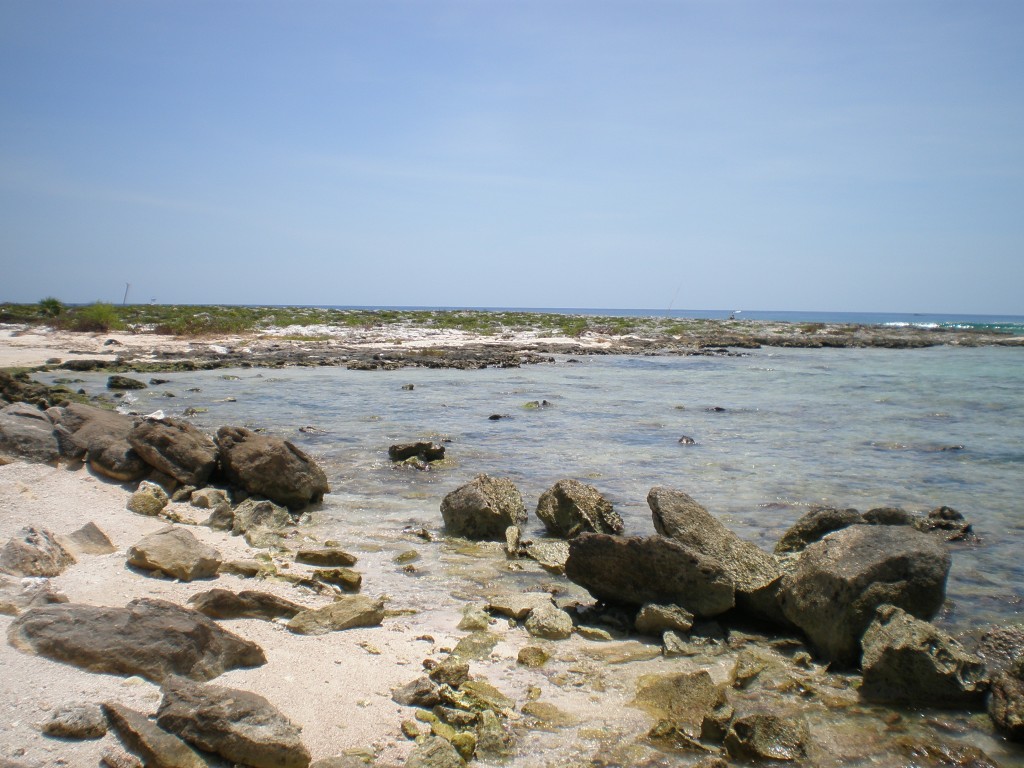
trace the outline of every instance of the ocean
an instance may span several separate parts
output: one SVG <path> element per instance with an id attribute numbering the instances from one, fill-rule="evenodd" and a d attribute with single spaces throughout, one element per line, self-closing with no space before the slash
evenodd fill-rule
<path id="1" fill-rule="evenodd" d="M 359 554 L 364 593 L 389 595 L 391 608 L 418 613 L 427 625 L 452 628 L 466 602 L 482 599 L 498 584 L 516 590 L 537 590 L 560 580 L 532 564 L 510 571 L 497 545 L 472 545 L 445 539 L 439 508 L 442 497 L 481 472 L 513 479 L 532 515 L 527 536 L 540 537 L 543 529 L 533 513 L 539 495 L 561 478 L 578 478 L 599 488 L 624 518 L 627 535 L 651 535 L 654 531 L 645 495 L 655 485 L 685 490 L 742 537 L 770 550 L 788 527 L 815 504 L 867 509 L 891 505 L 922 512 L 944 505 L 960 511 L 974 527 L 979 543 L 952 545 L 953 566 L 939 625 L 954 634 L 976 634 L 989 624 L 1021 620 L 1024 595 L 1024 385 L 1024 356 L 1019 349 L 937 347 L 918 350 L 856 349 L 756 349 L 740 356 L 690 357 L 581 356 L 517 369 L 358 371 L 336 368 L 251 369 L 159 374 L 170 381 L 126 396 L 124 407 L 142 414 L 160 409 L 173 417 L 198 408 L 192 422 L 211 433 L 222 424 L 240 424 L 286 437 L 318 459 L 328 473 L 333 491 L 313 513 L 309 530 Z M 419 440 L 444 441 L 450 462 L 427 472 L 391 464 L 388 445 Z M 105 392 L 105 374 L 80 374 L 78 385 L 93 395 Z M 999 754 L 1000 744 L 969 734 L 963 737 Z M 541 738 L 532 749 L 558 749 Z M 428 543 L 416 533 L 423 528 L 435 539 Z M 542 765 L 526 758 L 512 765 Z M 696 444 L 679 444 L 685 434 Z"/>

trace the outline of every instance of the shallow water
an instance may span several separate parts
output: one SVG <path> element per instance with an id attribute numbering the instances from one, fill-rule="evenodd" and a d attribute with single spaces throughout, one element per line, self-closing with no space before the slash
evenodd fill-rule
<path id="1" fill-rule="evenodd" d="M 757 350 L 739 357 L 584 357 L 518 369 L 361 371 L 332 368 L 158 374 L 170 382 L 127 395 L 132 411 L 180 416 L 187 407 L 205 409 L 191 420 L 211 433 L 221 424 L 242 424 L 285 436 L 318 458 L 327 470 L 333 491 L 312 515 L 317 536 L 337 539 L 359 553 L 365 593 L 390 595 L 392 608 L 422 611 L 437 625 L 454 626 L 463 601 L 478 599 L 496 586 L 529 590 L 558 579 L 530 565 L 510 572 L 497 545 L 429 544 L 411 531 L 422 527 L 441 538 L 441 497 L 481 471 L 513 478 L 531 511 L 530 535 L 543 532 L 532 511 L 540 494 L 562 477 L 576 477 L 597 486 L 616 505 L 630 534 L 654 533 L 645 497 L 652 486 L 665 485 L 686 491 L 740 534 L 768 549 L 811 504 L 867 508 L 892 505 L 923 512 L 944 504 L 960 511 L 973 523 L 981 544 L 955 545 L 947 605 L 938 622 L 957 633 L 1020 617 L 1024 570 L 1020 552 L 1024 536 L 1024 353 L 1008 348 L 933 348 L 922 350 Z M 391 465 L 386 453 L 390 443 L 447 439 L 449 465 L 426 472 Z M 79 384 L 91 394 L 103 393 L 106 376 L 86 373 Z M 536 734 L 532 755 L 556 748 L 559 736 Z M 410 572 L 395 557 L 412 549 L 418 558 Z M 527 408 L 526 403 L 547 400 L 549 407 Z M 696 445 L 679 444 L 682 434 L 694 438 Z M 495 666 L 496 681 L 511 673 Z M 308 425 L 323 433 L 299 432 Z"/>

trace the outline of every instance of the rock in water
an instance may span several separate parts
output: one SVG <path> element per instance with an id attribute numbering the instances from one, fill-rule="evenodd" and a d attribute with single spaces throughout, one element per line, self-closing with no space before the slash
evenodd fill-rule
<path id="1" fill-rule="evenodd" d="M 753 714 L 734 720 L 725 739 L 726 750 L 731 757 L 744 760 L 761 761 L 765 760 L 794 761 L 801 759 L 806 755 L 806 744 L 809 739 L 809 732 L 806 724 L 801 718 L 781 717 L 771 714 Z"/>
<path id="2" fill-rule="evenodd" d="M 815 648 L 824 658 L 841 665 L 854 666 L 860 659 L 860 638 L 873 619 L 878 606 L 888 603 L 903 609 L 915 617 L 927 620 L 934 616 L 944 601 L 946 579 L 951 565 L 950 554 L 934 538 L 904 527 L 856 525 L 830 534 L 804 551 L 792 572 L 783 577 L 780 592 L 781 605 L 785 616 L 805 633 Z"/>
<path id="3" fill-rule="evenodd" d="M 135 390 L 148 388 L 148 385 L 141 381 L 124 376 L 118 375 L 113 375 L 108 377 L 107 384 L 107 389 L 118 390 Z"/>
<path id="4" fill-rule="evenodd" d="M 947 708 L 972 707 L 981 703 L 988 687 L 984 662 L 968 653 L 958 642 L 927 622 L 915 618 L 895 606 L 883 605 L 877 609 L 875 618 L 863 636 L 863 683 L 860 689 L 861 696 L 868 701 Z"/>
<path id="5" fill-rule="evenodd" d="M 480 474 L 473 480 L 445 496 L 441 505 L 441 511 L 448 534 L 478 540 L 504 541 L 506 529 L 510 526 L 523 526 L 527 520 L 526 509 L 520 493 L 512 481 L 506 478 L 493 478 L 485 474 Z"/>
<path id="6" fill-rule="evenodd" d="M 990 715 L 996 727 L 1012 740 L 1018 742 L 1024 742 L 1024 656 L 1020 656 L 1010 667 L 993 681 L 988 706 Z"/>
<path id="7" fill-rule="evenodd" d="M 73 555 L 65 549 L 49 531 L 32 527 L 22 528 L 17 536 L 11 538 L 0 551 L 0 571 L 19 576 L 32 577 L 50 577 L 57 576 L 76 561 Z"/>
<path id="8" fill-rule="evenodd" d="M 220 552 L 201 542 L 189 531 L 183 528 L 172 526 L 168 526 L 145 537 L 128 550 L 128 564 L 134 567 L 150 570 L 156 570 L 183 581 L 188 581 L 215 576 L 222 561 Z"/>
<path id="9" fill-rule="evenodd" d="M 612 504 L 605 499 L 597 489 L 592 486 L 573 479 L 563 479 L 542 494 L 538 502 L 536 513 L 538 517 L 544 524 L 550 535 L 569 539 L 584 531 L 611 534 L 621 534 L 624 528 L 622 519 L 614 510 Z"/>
<path id="10" fill-rule="evenodd" d="M 818 507 L 809 511 L 796 521 L 782 536 L 774 550 L 776 554 L 788 554 L 802 551 L 810 544 L 818 541 L 829 533 L 857 524 L 865 523 L 865 519 L 856 509 L 839 509 L 827 507 Z"/>
<path id="11" fill-rule="evenodd" d="M 643 537 L 621 537 L 592 533 L 584 533 L 571 540 L 566 572 L 568 578 L 587 589 L 597 599 L 640 607 L 647 603 L 680 605 L 700 617 L 711 617 L 725 612 L 735 605 L 735 589 L 732 579 L 720 564 L 673 540 L 661 536 Z"/>
<path id="12" fill-rule="evenodd" d="M 311 503 L 319 502 L 330 489 L 326 476 L 321 468 L 307 455 L 291 443 L 279 438 L 256 434 L 242 427 L 221 427 L 217 433 L 216 443 L 220 450 L 223 472 L 230 482 L 253 494 L 259 495 L 293 509 L 299 509 Z"/>
<path id="13" fill-rule="evenodd" d="M 686 493 L 656 486 L 649 492 L 647 500 L 652 512 L 654 527 L 660 533 L 720 563 L 735 585 L 737 606 L 761 618 L 778 623 L 786 623 L 778 605 L 777 591 L 781 570 L 776 560 L 752 543 L 744 541 L 726 527 Z"/>
<path id="14" fill-rule="evenodd" d="M 550 603 L 537 605 L 527 617 L 525 624 L 527 630 L 532 636 L 554 640 L 566 639 L 571 636 L 573 628 L 573 621 L 569 614 Z"/>
<path id="15" fill-rule="evenodd" d="M 183 675 L 198 680 L 210 680 L 229 669 L 263 665 L 266 659 L 260 647 L 225 630 L 200 613 L 158 599 L 138 599 L 121 609 L 69 603 L 43 606 L 28 610 L 12 622 L 8 630 L 8 642 L 18 650 L 37 654 L 91 671 L 129 676 L 139 675 L 157 683 L 172 674 Z"/>
<path id="16" fill-rule="evenodd" d="M 307 768 L 311 756 L 300 738 L 301 728 L 289 720 L 263 697 L 246 691 L 211 685 L 202 685 L 175 677 L 167 679 L 163 686 L 163 698 L 157 714 L 157 725 L 199 748 L 219 755 L 227 760 L 256 768 Z"/>
<path id="17" fill-rule="evenodd" d="M 204 486 L 217 465 L 218 449 L 213 440 L 188 422 L 168 418 L 159 420 L 146 419 L 133 428 L 127 438 L 131 446 L 142 459 L 158 470 L 186 485 Z"/>
<path id="18" fill-rule="evenodd" d="M 417 746 L 409 756 L 405 764 L 405 768 L 462 768 L 466 764 L 453 745 L 444 739 L 437 736 L 430 736 Z"/>

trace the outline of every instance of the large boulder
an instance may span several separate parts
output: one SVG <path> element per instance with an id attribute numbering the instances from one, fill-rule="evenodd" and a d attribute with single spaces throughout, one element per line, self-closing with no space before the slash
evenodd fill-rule
<path id="1" fill-rule="evenodd" d="M 301 727 L 292 722 L 264 698 L 248 691 L 197 683 L 173 676 L 163 683 L 163 699 L 157 713 L 157 724 L 165 730 L 175 734 L 200 749 L 217 754 L 231 762 L 259 768 L 306 768 L 310 761 L 310 753 L 300 740 Z"/>
<path id="2" fill-rule="evenodd" d="M 186 485 L 204 486 L 217 465 L 218 449 L 213 440 L 188 422 L 169 418 L 161 419 L 146 419 L 137 424 L 128 435 L 128 441 L 137 454 L 152 467 Z"/>
<path id="3" fill-rule="evenodd" d="M 903 609 L 915 617 L 927 620 L 933 617 L 943 603 L 947 578 L 951 563 L 949 552 L 932 537 L 902 526 L 855 525 L 832 533 L 806 548 L 792 572 L 783 577 L 780 592 L 781 607 L 786 618 L 803 631 L 821 656 L 840 665 L 853 666 L 860 660 L 860 638 L 873 619 L 878 606 L 888 603 Z"/>
<path id="4" fill-rule="evenodd" d="M 57 576 L 76 561 L 74 557 L 48 530 L 26 527 L 8 541 L 0 551 L 0 571 L 13 575 L 28 577 L 50 577 Z"/>
<path id="5" fill-rule="evenodd" d="M 538 502 L 536 513 L 551 535 L 569 539 L 584 531 L 611 534 L 622 534 L 624 527 L 621 517 L 614 511 L 613 507 L 595 487 L 573 479 L 563 479 L 542 494 Z"/>
<path id="6" fill-rule="evenodd" d="M 778 606 L 777 591 L 781 570 L 776 560 L 752 543 L 744 541 L 726 527 L 686 493 L 662 487 L 655 487 L 649 492 L 647 500 L 652 512 L 654 527 L 658 532 L 719 563 L 735 584 L 737 606 L 761 618 L 780 623 L 786 623 Z"/>
<path id="7" fill-rule="evenodd" d="M 112 411 L 81 404 L 73 403 L 64 407 L 52 409 L 50 412 L 72 446 L 85 453 L 90 467 L 98 473 L 120 482 L 135 482 L 153 470 L 134 450 L 127 438 L 137 422 L 132 418 Z"/>
<path id="8" fill-rule="evenodd" d="M 143 538 L 128 550 L 128 564 L 134 567 L 152 571 L 159 571 L 174 578 L 187 581 L 215 576 L 222 561 L 220 552 L 200 541 L 187 529 L 174 526 L 168 526 Z"/>
<path id="9" fill-rule="evenodd" d="M 895 606 L 883 605 L 877 609 L 875 618 L 862 637 L 863 655 L 862 659 L 863 681 L 860 691 L 862 698 L 872 702 L 905 704 L 931 707 L 956 708 L 977 706 L 981 703 L 988 687 L 984 664 L 981 659 L 969 653 L 956 641 L 929 623 L 913 617 Z"/>
<path id="10" fill-rule="evenodd" d="M 216 441 L 220 454 L 223 473 L 230 482 L 252 494 L 259 495 L 292 509 L 298 509 L 320 501 L 330 489 L 325 473 L 310 457 L 290 442 L 276 437 L 256 434 L 244 428 L 224 426 L 218 430 Z"/>
<path id="11" fill-rule="evenodd" d="M 440 507 L 448 534 L 478 540 L 504 541 L 506 529 L 511 526 L 523 526 L 528 518 L 521 494 L 512 481 L 506 478 L 493 478 L 485 474 L 480 474 L 471 481 L 445 496 Z"/>
<path id="12" fill-rule="evenodd" d="M 567 578 L 586 588 L 596 599 L 639 607 L 648 603 L 681 605 L 699 617 L 715 616 L 732 608 L 735 603 L 735 587 L 732 579 L 721 564 L 673 540 L 662 536 L 642 537 L 621 537 L 585 532 L 571 540 L 569 558 L 566 565 Z"/>
<path id="13" fill-rule="evenodd" d="M 146 598 L 133 601 L 122 609 L 71 603 L 48 605 L 30 609 L 13 621 L 8 629 L 8 640 L 12 646 L 25 652 L 37 654 L 91 671 L 129 676 L 136 674 L 158 683 L 171 674 L 186 676 L 197 680 L 209 680 L 230 669 L 263 665 L 266 659 L 260 647 L 223 629 L 206 616 L 166 601 Z"/>
<path id="14" fill-rule="evenodd" d="M 0 410 L 0 456 L 37 462 L 56 463 L 62 455 L 53 424 L 44 412 L 30 405 L 23 403 L 15 403 Z"/>

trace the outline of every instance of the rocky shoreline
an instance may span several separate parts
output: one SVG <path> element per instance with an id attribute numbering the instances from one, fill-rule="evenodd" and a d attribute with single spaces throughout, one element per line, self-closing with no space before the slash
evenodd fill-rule
<path id="1" fill-rule="evenodd" d="M 450 604 L 416 614 L 392 611 L 358 554 L 310 534 L 328 481 L 314 460 L 286 441 L 227 426 L 208 436 L 179 419 L 127 417 L 84 404 L 52 403 L 8 377 L 0 416 L 3 453 L 14 462 L 0 468 L 3 587 L 4 668 L 32 674 L 6 676 L 0 705 L 14 724 L 4 734 L 3 765 L 173 765 L 462 766 L 465 762 L 539 764 L 549 752 L 558 765 L 716 766 L 778 760 L 807 765 L 987 766 L 1019 764 L 1024 690 L 1024 629 L 992 626 L 962 644 L 929 622 L 943 606 L 946 579 L 958 548 L 977 546 L 969 523 L 948 507 L 920 516 L 898 509 L 812 510 L 782 537 L 773 553 L 744 542 L 683 491 L 654 487 L 647 498 L 657 536 L 632 537 L 597 488 L 565 479 L 540 496 L 535 510 L 548 535 L 526 540 L 527 505 L 511 480 L 482 476 L 444 495 L 433 528 L 413 530 L 390 567 L 415 573 L 422 551 L 466 552 L 490 574 L 478 588 L 452 581 Z M 443 461 L 439 445 L 393 446 L 393 460 Z M 537 577 L 525 591 L 515 579 L 531 572 Z M 336 723 L 362 720 L 353 734 Z"/>

